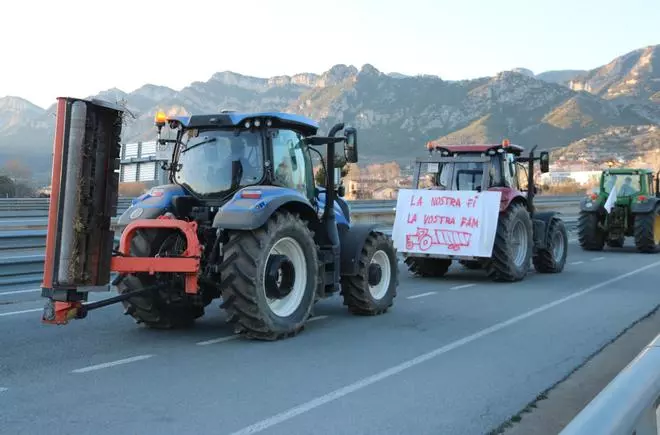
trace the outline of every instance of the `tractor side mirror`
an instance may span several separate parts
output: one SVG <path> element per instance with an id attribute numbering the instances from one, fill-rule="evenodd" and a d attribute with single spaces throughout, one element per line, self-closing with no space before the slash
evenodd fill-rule
<path id="1" fill-rule="evenodd" d="M 540 162 L 540 169 L 541 173 L 545 173 L 549 172 L 549 153 L 546 151 L 542 151 L 539 158 Z"/>
<path id="2" fill-rule="evenodd" d="M 350 127 L 345 129 L 345 134 L 346 140 L 344 148 L 345 156 L 347 163 L 358 163 L 358 151 L 357 136 L 357 132 L 355 128 Z"/>

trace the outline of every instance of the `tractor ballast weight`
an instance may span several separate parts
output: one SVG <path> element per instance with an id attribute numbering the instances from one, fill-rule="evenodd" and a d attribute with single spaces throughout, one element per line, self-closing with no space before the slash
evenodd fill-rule
<path id="1" fill-rule="evenodd" d="M 613 248 L 624 247 L 625 237 L 633 237 L 638 252 L 651 253 L 660 252 L 660 211 L 659 174 L 647 169 L 633 168 L 611 168 L 601 171 L 598 191 L 587 194 L 580 202 L 580 213 L 578 223 L 578 239 L 582 249 L 590 251 L 600 251 L 607 245 Z M 606 208 L 610 196 L 617 194 L 612 199 L 610 212 Z M 617 192 L 612 192 L 615 185 Z"/>
<path id="2" fill-rule="evenodd" d="M 433 176 L 439 192 L 450 191 L 500 192 L 500 197 L 497 226 L 495 231 L 493 248 L 489 256 L 468 256 L 457 254 L 428 254 L 405 249 L 401 246 L 396 247 L 402 252 L 409 269 L 413 274 L 421 276 L 444 276 L 455 259 L 470 269 L 484 269 L 494 281 L 519 281 L 528 273 L 530 261 L 537 271 L 543 273 L 558 273 L 563 271 L 567 255 L 568 238 L 565 226 L 558 213 L 554 211 L 537 212 L 534 205 L 535 187 L 533 182 L 534 162 L 539 161 L 542 174 L 549 171 L 549 154 L 542 151 L 538 157 L 534 156 L 535 147 L 530 150 L 528 156 L 521 156 L 524 149 L 505 140 L 500 145 L 457 145 L 437 146 L 431 143 L 427 144 L 429 153 L 428 158 L 417 158 L 411 189 L 419 189 L 423 164 L 437 169 Z M 528 183 L 526 195 L 522 193 L 518 180 L 519 171 L 528 173 Z M 516 239 L 512 229 L 519 224 L 523 227 L 519 249 L 514 252 Z M 465 186 L 461 186 L 460 175 L 467 175 L 469 181 Z M 442 186 L 441 177 L 449 184 Z M 405 211 L 397 207 L 397 213 Z"/>
<path id="3" fill-rule="evenodd" d="M 240 113 L 226 111 L 216 114 L 169 118 L 159 111 L 156 118 L 159 145 L 173 145 L 171 156 L 161 169 L 169 171 L 171 184 L 155 187 L 132 201 L 131 206 L 119 217 L 117 225 L 122 231 L 119 248 L 110 259 L 111 245 L 107 245 L 106 273 L 93 283 L 107 291 L 110 270 L 119 274 L 114 281 L 119 295 L 102 301 L 85 304 L 88 288 L 68 284 L 63 294 L 58 288 L 42 294 L 49 299 L 43 322 L 63 324 L 74 318 L 83 318 L 89 310 L 120 302 L 125 306 L 125 314 L 150 327 L 167 328 L 189 325 L 204 314 L 205 307 L 218 298 L 236 332 L 251 338 L 273 340 L 292 336 L 302 330 L 318 300 L 339 293 L 352 313 L 368 315 L 382 314 L 392 306 L 398 284 L 397 255 L 390 238 L 375 229 L 375 224 L 352 224 L 334 162 L 335 144 L 343 143 L 347 163 L 357 162 L 357 131 L 337 123 L 325 137 L 317 135 L 318 123 L 301 116 L 277 112 Z M 314 186 L 310 152 L 321 146 L 326 146 L 327 158 L 322 160 L 326 174 L 325 186 Z M 116 205 L 118 186 L 116 171 L 109 178 L 107 171 L 97 177 L 96 185 L 105 186 L 107 195 Z M 112 140 L 116 170 L 121 126 L 121 112 L 114 113 L 115 135 Z M 111 244 L 110 214 L 106 214 L 96 234 L 103 234 Z M 62 150 L 57 145 L 67 133 L 59 129 L 56 136 L 55 159 L 62 158 Z M 161 133 L 166 124 L 176 134 L 174 139 L 162 139 Z M 50 220 L 59 222 L 61 214 L 57 208 L 50 208 Z M 68 122 L 69 112 L 61 111 L 57 118 Z M 64 172 L 59 168 L 53 174 L 54 180 Z M 99 137 L 90 135 L 90 142 L 101 142 Z M 83 167 L 91 158 L 83 153 Z M 59 242 L 52 237 L 48 246 L 55 246 Z M 62 204 L 69 204 L 71 198 L 64 198 Z M 59 301 L 53 310 L 52 301 Z"/>

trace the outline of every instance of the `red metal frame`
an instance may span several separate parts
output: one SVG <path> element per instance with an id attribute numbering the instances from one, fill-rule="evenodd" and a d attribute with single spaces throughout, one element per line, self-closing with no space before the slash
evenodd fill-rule
<path id="1" fill-rule="evenodd" d="M 185 274 L 185 293 L 190 294 L 197 294 L 199 288 L 197 274 L 200 269 L 202 249 L 197 236 L 197 223 L 165 217 L 161 217 L 157 219 L 146 219 L 136 220 L 127 225 L 121 235 L 119 251 L 123 256 L 113 256 L 111 263 L 111 272 L 130 273 L 147 272 L 151 274 L 158 272 L 172 272 Z M 173 258 L 167 257 L 160 258 L 150 257 L 130 257 L 130 244 L 138 229 L 177 229 L 183 233 L 187 241 L 187 246 L 182 256 Z"/>
<path id="2" fill-rule="evenodd" d="M 53 288 L 53 260 L 55 256 L 55 238 L 57 233 L 58 211 L 60 200 L 60 195 L 62 168 L 62 158 L 64 143 L 64 135 L 67 106 L 67 98 L 58 98 L 56 117 L 56 126 L 53 148 L 52 183 L 47 225 L 46 244 L 43 281 L 41 287 L 49 289 Z"/>

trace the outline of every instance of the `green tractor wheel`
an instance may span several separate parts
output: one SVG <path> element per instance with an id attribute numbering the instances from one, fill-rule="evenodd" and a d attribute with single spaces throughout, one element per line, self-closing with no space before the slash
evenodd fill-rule
<path id="1" fill-rule="evenodd" d="M 641 214 L 636 214 L 634 222 L 634 232 L 635 244 L 638 251 L 646 253 L 655 253 L 660 251 L 660 206 L 657 206 L 652 212 Z"/>
<path id="2" fill-rule="evenodd" d="M 578 219 L 578 238 L 580 246 L 585 250 L 592 251 L 599 251 L 603 249 L 606 241 L 605 233 L 599 226 L 599 216 L 597 213 L 589 212 L 581 212 Z"/>

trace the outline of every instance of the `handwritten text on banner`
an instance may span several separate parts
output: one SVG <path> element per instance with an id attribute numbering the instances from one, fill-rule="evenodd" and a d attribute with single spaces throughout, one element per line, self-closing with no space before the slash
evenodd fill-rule
<path id="1" fill-rule="evenodd" d="M 498 219 L 501 193 L 497 191 L 480 192 L 474 191 L 455 191 L 399 189 L 392 236 L 395 247 L 401 252 L 426 254 L 487 257 L 491 256 Z"/>

